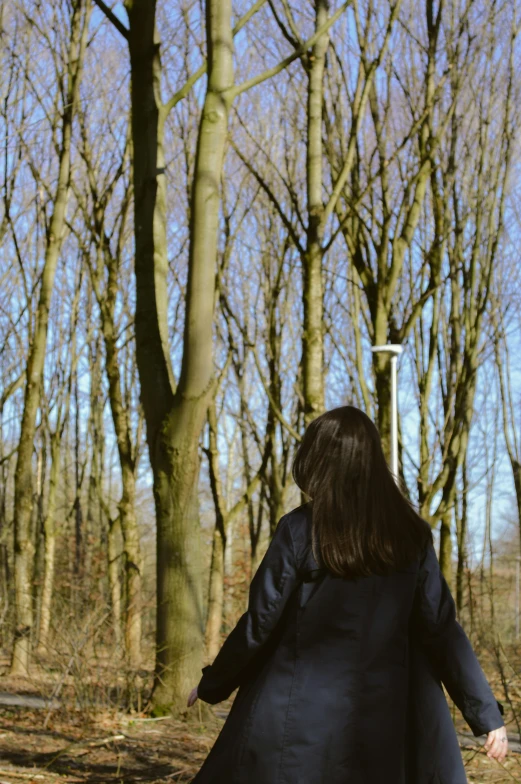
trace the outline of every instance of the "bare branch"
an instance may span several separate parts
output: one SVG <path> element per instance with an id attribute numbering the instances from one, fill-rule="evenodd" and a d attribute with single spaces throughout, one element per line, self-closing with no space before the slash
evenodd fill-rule
<path id="1" fill-rule="evenodd" d="M 334 14 L 312 36 L 290 55 L 275 66 L 227 90 L 225 94 L 230 101 L 242 93 L 277 75 L 287 68 L 292 62 L 301 57 L 329 30 L 351 4 L 352 0 L 346 0 Z"/>
<path id="2" fill-rule="evenodd" d="M 129 31 L 127 27 L 126 27 L 106 4 L 103 0 L 94 0 L 95 3 L 113 25 L 124 38 L 128 40 L 129 35 Z"/>
<path id="3" fill-rule="evenodd" d="M 207 61 L 205 60 L 197 70 L 187 81 L 170 99 L 163 107 L 163 112 L 165 117 L 190 91 L 193 86 L 207 71 Z M 238 33 L 247 23 L 251 19 L 253 15 L 257 13 L 267 0 L 258 0 L 238 21 L 233 30 L 234 38 Z"/>

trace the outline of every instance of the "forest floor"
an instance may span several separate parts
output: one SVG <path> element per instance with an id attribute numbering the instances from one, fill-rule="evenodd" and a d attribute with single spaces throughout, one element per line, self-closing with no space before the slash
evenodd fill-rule
<path id="1" fill-rule="evenodd" d="M 49 711 L 48 707 L 25 707 L 21 705 L 0 705 L 0 784 L 99 784 L 103 783 L 132 784 L 189 783 L 199 769 L 215 739 L 231 702 L 215 706 L 216 719 L 212 726 L 195 723 L 191 725 L 168 718 L 154 719 L 138 714 L 128 714 L 100 709 L 83 710 L 60 707 Z M 482 748 L 483 739 L 475 739 L 469 734 L 461 735 L 462 748 L 469 784 L 504 784 L 521 781 L 521 746 L 514 727 L 509 726 L 508 731 L 516 749 L 502 765 L 488 758 Z M 4 676 L 1 681 L 0 703 L 21 695 L 36 703 L 34 678 L 29 682 Z M 462 720 L 458 720 L 458 730 L 468 730 Z"/>

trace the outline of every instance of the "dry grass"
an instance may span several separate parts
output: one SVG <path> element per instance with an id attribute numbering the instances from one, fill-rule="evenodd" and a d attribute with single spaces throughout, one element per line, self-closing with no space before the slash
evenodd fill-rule
<path id="1" fill-rule="evenodd" d="M 170 719 L 151 719 L 143 715 L 130 715 L 111 710 L 85 711 L 69 707 L 52 711 L 46 729 L 43 725 L 47 711 L 14 707 L 0 707 L 0 783 L 19 784 L 26 782 L 54 784 L 58 782 L 93 784 L 116 782 L 120 784 L 156 784 L 174 782 L 189 783 L 200 767 L 219 732 L 227 704 L 217 706 L 216 725 L 190 725 Z M 509 784 L 514 781 L 521 782 L 521 754 L 511 754 L 503 765 L 488 759 L 478 741 L 467 740 L 474 748 L 464 749 L 463 753 L 469 781 L 478 784 Z M 22 678 L 15 682 L 3 679 L 3 687 L 27 694 L 32 691 L 34 680 L 24 683 Z M 458 728 L 465 729 L 464 721 L 458 719 Z"/>

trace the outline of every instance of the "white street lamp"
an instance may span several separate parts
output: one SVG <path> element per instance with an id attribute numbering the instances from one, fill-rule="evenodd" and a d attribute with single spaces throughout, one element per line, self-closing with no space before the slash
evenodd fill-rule
<path id="1" fill-rule="evenodd" d="M 391 374 L 391 380 L 390 384 L 391 388 L 391 471 L 395 477 L 395 481 L 398 481 L 398 433 L 397 410 L 397 356 L 403 351 L 403 347 L 399 344 L 385 344 L 387 345 L 373 346 L 371 352 L 385 352 L 390 354 Z"/>

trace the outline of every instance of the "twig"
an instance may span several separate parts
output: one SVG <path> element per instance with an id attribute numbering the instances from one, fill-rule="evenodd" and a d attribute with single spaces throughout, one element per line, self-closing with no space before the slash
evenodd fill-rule
<path id="1" fill-rule="evenodd" d="M 83 639 L 80 642 L 78 647 L 71 656 L 64 672 L 60 680 L 57 684 L 52 693 L 50 699 L 51 706 L 49 709 L 43 724 L 45 730 L 52 712 L 52 704 L 55 698 L 59 696 L 62 687 L 71 669 L 75 659 L 75 657 L 82 649 L 89 639 L 90 630 L 89 627 L 93 619 L 91 617 L 87 622 Z M 97 633 L 106 619 L 110 616 L 110 612 L 106 612 L 101 617 L 98 623 L 94 628 L 94 632 Z"/>
<path id="2" fill-rule="evenodd" d="M 166 715 L 168 716 L 150 717 L 136 718 L 132 718 L 128 720 L 128 723 L 143 722 L 151 722 L 167 720 L 172 718 L 171 715 Z"/>
<path id="3" fill-rule="evenodd" d="M 86 750 L 74 755 L 76 757 L 82 756 L 90 751 L 89 749 L 105 745 L 113 741 L 125 739 L 124 735 L 119 734 L 119 735 L 109 737 L 102 740 L 86 741 L 80 741 L 74 742 L 61 749 L 48 761 L 44 767 L 46 769 L 61 757 L 67 754 L 72 750 L 78 747 L 80 748 L 85 746 L 90 747 Z"/>
<path id="4" fill-rule="evenodd" d="M 90 749 L 103 746 L 115 741 L 124 740 L 127 736 L 122 734 L 118 734 L 101 740 L 88 742 L 89 743 L 81 744 L 89 747 L 77 754 L 75 754 L 75 757 L 79 757 L 89 753 Z"/>

